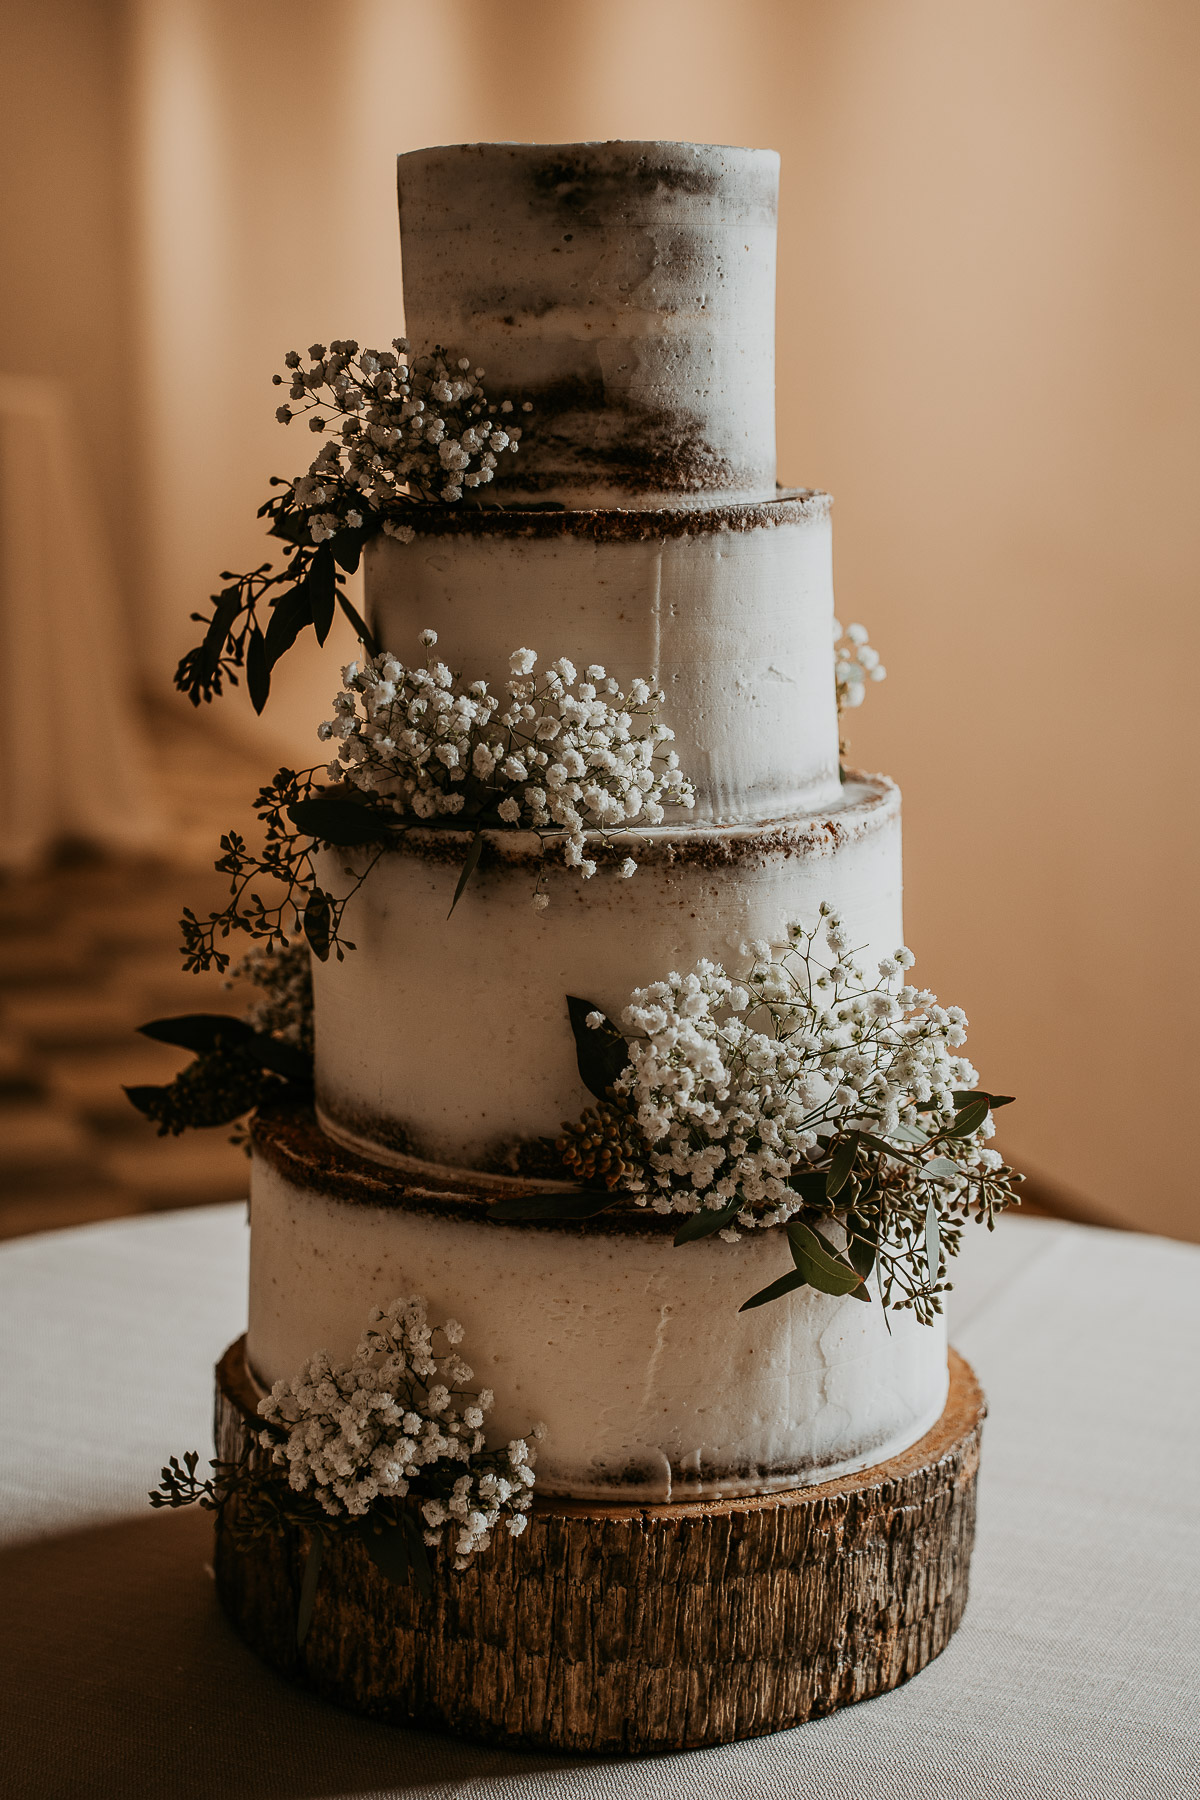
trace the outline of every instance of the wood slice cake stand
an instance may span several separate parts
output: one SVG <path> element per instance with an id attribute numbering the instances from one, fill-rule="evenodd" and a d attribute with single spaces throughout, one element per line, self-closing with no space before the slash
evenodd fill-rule
<path id="1" fill-rule="evenodd" d="M 490 1548 L 460 1575 L 438 1554 L 432 1596 L 389 1583 L 355 1540 L 328 1535 L 315 1607 L 303 1648 L 297 1648 L 297 1609 L 310 1536 L 301 1527 L 236 1548 L 218 1520 L 215 1566 L 220 1601 L 241 1636 L 269 1665 L 328 1699 L 368 1716 L 499 1744 L 607 1755 L 656 1754 L 770 1733 L 891 1689 L 917 1673 L 947 1645 L 966 1605 L 984 1397 L 968 1364 L 951 1350 L 948 1403 L 938 1423 L 913 1448 L 877 1466 L 824 1484 L 758 1497 L 649 1506 L 538 1500 L 522 1537 L 497 1530 Z M 238 1458 L 256 1419 L 256 1396 L 238 1339 L 217 1368 L 216 1435 L 218 1457 Z"/>

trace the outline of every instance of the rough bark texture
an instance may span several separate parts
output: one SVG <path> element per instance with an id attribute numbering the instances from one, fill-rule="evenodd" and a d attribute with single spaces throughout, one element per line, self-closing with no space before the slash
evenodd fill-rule
<path id="1" fill-rule="evenodd" d="M 611 1755 L 666 1752 L 773 1732 L 889 1689 L 910 1678 L 947 1645 L 966 1604 L 984 1401 L 969 1366 L 951 1351 L 950 1397 L 939 1424 L 908 1452 L 870 1470 L 819 1486 L 751 1499 L 643 1507 L 542 1501 L 519 1540 L 498 1532 L 491 1549 L 461 1575 L 437 1552 L 433 1597 L 387 1583 L 357 1543 L 328 1537 L 312 1623 L 302 1651 L 296 1647 L 296 1614 L 308 1542 L 303 1530 L 236 1549 L 218 1523 L 215 1563 L 220 1600 L 242 1637 L 272 1666 L 329 1699 L 368 1715 L 502 1744 Z M 219 1364 L 216 1405 L 218 1455 L 238 1455 L 255 1402 L 238 1341 Z"/>

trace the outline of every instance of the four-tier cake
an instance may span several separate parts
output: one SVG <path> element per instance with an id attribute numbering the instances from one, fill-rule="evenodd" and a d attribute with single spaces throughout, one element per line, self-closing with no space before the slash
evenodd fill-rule
<path id="1" fill-rule="evenodd" d="M 898 1455 L 936 1424 L 947 1398 L 944 1324 L 803 1284 L 776 1305 L 737 1310 L 780 1271 L 778 1231 L 726 1232 L 676 1246 L 678 1218 L 631 1192 L 591 1217 L 515 1217 L 505 1198 L 572 1193 L 567 1171 L 533 1168 L 522 1147 L 549 1142 L 586 1103 L 566 997 L 617 1020 L 633 991 L 710 957 L 732 969 L 831 905 L 867 965 L 902 945 L 900 795 L 886 778 L 842 773 L 831 655 L 833 608 L 829 498 L 776 487 L 773 344 L 778 156 L 766 151 L 660 143 L 459 145 L 401 155 L 398 182 L 408 340 L 471 357 L 494 388 L 528 403 L 519 455 L 503 459 L 480 504 L 416 506 L 365 551 L 365 616 L 379 648 L 405 660 L 425 630 L 448 666 L 499 691 L 521 646 L 627 685 L 643 676 L 657 688 L 695 804 L 681 817 L 587 832 L 585 880 L 533 829 L 410 828 L 379 856 L 349 846 L 322 850 L 331 881 L 374 864 L 345 911 L 346 954 L 315 963 L 315 1115 L 265 1113 L 255 1128 L 248 1368 L 264 1392 L 322 1346 L 347 1359 L 369 1310 L 412 1292 L 462 1323 L 478 1375 L 497 1394 L 492 1424 L 513 1436 L 542 1419 L 538 1493 L 637 1504 L 762 1494 L 828 1481 Z"/>

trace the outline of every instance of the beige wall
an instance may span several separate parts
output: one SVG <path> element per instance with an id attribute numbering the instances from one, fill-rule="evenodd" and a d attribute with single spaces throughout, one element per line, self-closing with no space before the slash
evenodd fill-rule
<path id="1" fill-rule="evenodd" d="M 132 155 L 120 185 L 102 159 L 68 198 L 75 230 L 98 181 L 111 215 L 123 190 L 132 202 L 139 391 L 136 583 L 149 673 L 160 684 L 188 635 L 185 619 L 220 567 L 260 558 L 253 512 L 270 472 L 293 473 L 307 450 L 275 425 L 269 377 L 284 349 L 333 335 L 390 338 L 400 319 L 392 154 L 423 143 L 473 138 L 659 137 L 770 144 L 784 153 L 778 362 L 781 472 L 835 492 L 840 616 L 867 622 L 892 672 L 852 725 L 855 757 L 898 775 L 906 795 L 909 936 L 924 979 L 968 1009 L 984 1078 L 1021 1095 L 1005 1141 L 1018 1160 L 1115 1219 L 1199 1237 L 1185 1124 L 1196 1084 L 1195 974 L 1170 959 L 1190 938 L 1196 880 L 1194 709 L 1197 251 L 1194 224 L 1200 12 L 1187 0 L 603 0 L 419 5 L 403 0 L 132 0 L 128 9 L 50 2 L 43 15 L 88 17 L 96 55 L 74 54 L 60 104 L 68 137 L 94 116 L 92 144 L 113 142 L 112 57 L 125 69 Z M 299 753 L 331 690 L 328 669 L 311 661 L 289 677 L 267 728 Z M 95 326 L 79 290 L 44 343 L 47 355 Z M 102 357 L 86 389 L 93 425 L 120 382 Z M 57 234 L 24 220 L 39 246 Z"/>
<path id="2" fill-rule="evenodd" d="M 123 140 L 127 114 L 120 8 L 103 0 L 0 0 L 0 371 L 70 379 L 83 456 L 102 501 L 114 555 L 127 561 L 131 526 L 130 290 Z"/>

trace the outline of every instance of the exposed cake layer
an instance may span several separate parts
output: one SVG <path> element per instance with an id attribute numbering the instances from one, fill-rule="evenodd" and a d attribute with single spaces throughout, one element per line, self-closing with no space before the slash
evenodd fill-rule
<path id="1" fill-rule="evenodd" d="M 633 989 L 708 957 L 740 968 L 747 941 L 783 942 L 790 922 L 812 922 L 823 899 L 844 913 L 854 942 L 874 960 L 902 944 L 900 793 L 883 777 L 849 781 L 827 812 L 756 827 L 670 828 L 615 834 L 609 846 L 595 845 L 597 872 L 589 881 L 566 869 L 527 832 L 488 832 L 478 867 L 448 918 L 470 834 L 412 830 L 398 850 L 382 857 L 345 911 L 345 934 L 357 947 L 343 959 L 314 964 L 317 1100 L 321 1123 L 341 1142 L 384 1160 L 396 1148 L 465 1167 L 492 1166 L 512 1141 L 555 1134 L 589 1099 L 579 1079 L 565 996 L 578 994 L 618 1019 Z M 327 852 L 321 880 L 346 885 L 341 869 L 363 853 Z M 539 878 L 550 902 L 541 912 L 530 904 Z M 631 880 L 618 872 L 626 856 L 639 863 Z"/>
<path id="2" fill-rule="evenodd" d="M 697 788 L 696 820 L 749 823 L 816 809 L 833 800 L 838 790 L 838 729 L 832 666 L 832 566 L 829 503 L 824 495 L 807 495 L 760 506 L 667 514 L 596 512 L 462 514 L 452 509 L 412 509 L 413 541 L 379 537 L 366 552 L 366 594 L 370 619 L 381 644 L 411 664 L 424 626 L 438 630 L 438 656 L 470 680 L 485 675 L 493 692 L 503 693 L 511 651 L 526 646 L 538 651 L 543 666 L 564 654 L 581 669 L 599 663 L 625 687 L 637 675 L 664 689 L 663 720 L 673 728 L 681 766 Z"/>
<path id="3" fill-rule="evenodd" d="M 248 1358 L 262 1384 L 293 1374 L 320 1347 L 348 1361 L 370 1308 L 413 1292 L 425 1296 L 433 1319 L 458 1318 L 477 1382 L 496 1391 L 488 1428 L 499 1439 L 522 1435 L 539 1419 L 549 1428 L 537 1464 L 538 1491 L 598 1500 L 657 1502 L 777 1490 L 833 1478 L 900 1453 L 935 1423 L 946 1400 L 947 1366 L 944 1324 L 921 1327 L 908 1312 L 884 1316 L 876 1295 L 868 1305 L 803 1289 L 776 1303 L 739 1316 L 739 1304 L 790 1266 L 781 1233 L 755 1230 L 733 1245 L 713 1239 L 676 1248 L 660 1216 L 643 1211 L 577 1225 L 495 1225 L 486 1219 L 486 1185 L 466 1182 L 460 1192 L 381 1173 L 330 1144 L 303 1116 L 269 1115 L 256 1126 Z"/>
<path id="4" fill-rule="evenodd" d="M 767 498 L 775 486 L 774 319 L 778 154 L 769 151 L 673 143 L 613 142 L 559 145 L 469 144 L 419 150 L 397 158 L 406 331 L 418 349 L 439 343 L 485 369 L 489 391 L 533 402 L 519 457 L 502 457 L 502 489 L 581 506 L 654 506 L 671 497 Z"/>

